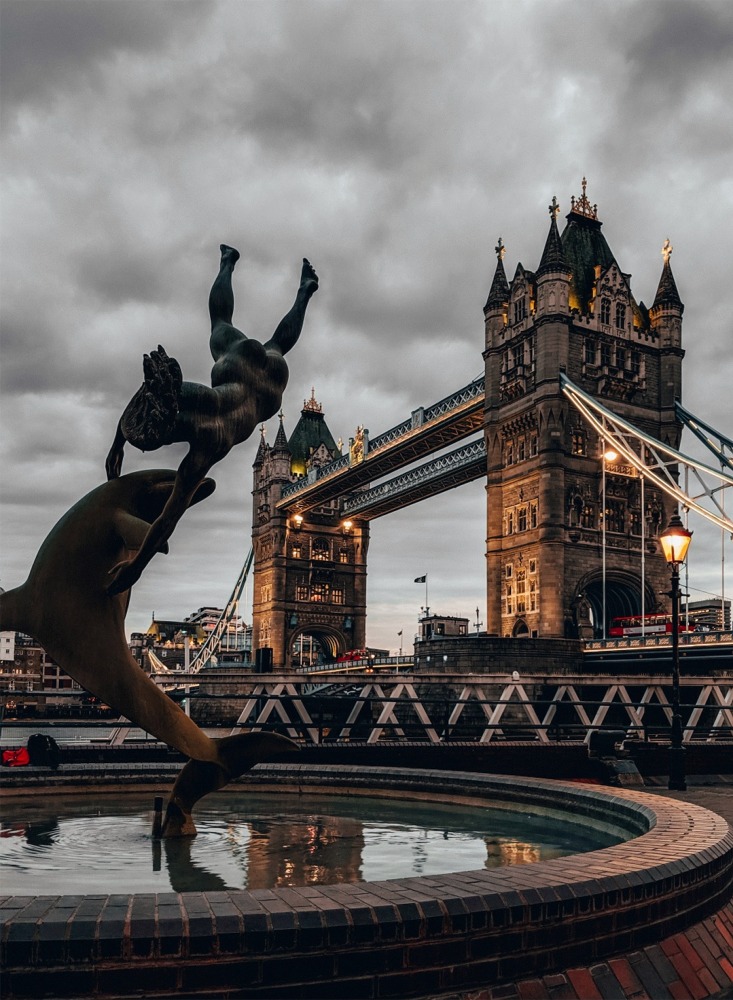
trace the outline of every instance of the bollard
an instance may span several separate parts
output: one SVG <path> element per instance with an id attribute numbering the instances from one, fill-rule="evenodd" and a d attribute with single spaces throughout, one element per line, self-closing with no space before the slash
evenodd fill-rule
<path id="1" fill-rule="evenodd" d="M 157 795 L 154 799 L 154 812 L 152 832 L 152 837 L 155 839 L 160 839 L 162 834 L 162 825 L 163 797 Z"/>

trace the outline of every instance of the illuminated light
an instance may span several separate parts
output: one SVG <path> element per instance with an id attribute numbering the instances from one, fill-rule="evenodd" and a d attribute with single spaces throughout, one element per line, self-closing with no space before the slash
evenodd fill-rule
<path id="1" fill-rule="evenodd" d="M 342 527 L 344 531 L 345 532 L 349 532 L 353 526 L 353 522 L 350 520 L 346 520 L 342 523 Z"/>
<path id="2" fill-rule="evenodd" d="M 680 564 L 685 560 L 690 543 L 692 532 L 685 528 L 677 512 L 675 512 L 670 519 L 669 526 L 658 536 L 666 560 L 670 565 Z"/>
<path id="3" fill-rule="evenodd" d="M 605 461 L 610 462 L 614 462 L 619 456 L 617 452 L 614 449 L 610 448 L 603 452 L 602 456 Z"/>
<path id="4" fill-rule="evenodd" d="M 303 516 L 299 514 L 295 514 L 293 517 L 293 520 L 296 527 L 300 527 L 302 524 L 303 520 Z"/>

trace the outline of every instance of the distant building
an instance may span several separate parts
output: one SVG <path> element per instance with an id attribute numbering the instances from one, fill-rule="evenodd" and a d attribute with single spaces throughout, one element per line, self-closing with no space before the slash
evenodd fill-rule
<path id="1" fill-rule="evenodd" d="M 723 603 L 719 600 L 705 600 L 689 602 L 683 609 L 683 614 L 689 615 L 690 622 L 695 624 L 697 630 L 728 631 L 731 627 L 731 601 L 726 599 Z"/>
<path id="2" fill-rule="evenodd" d="M 419 620 L 418 641 L 442 637 L 452 637 L 466 636 L 468 633 L 469 619 L 461 617 L 430 615 Z"/>
<path id="3" fill-rule="evenodd" d="M 202 607 L 181 620 L 153 619 L 146 633 L 132 633 L 129 645 L 132 657 L 147 671 L 151 670 L 148 653 L 152 652 L 168 669 L 183 670 L 192 661 L 220 620 L 223 610 L 215 607 Z M 236 663 L 247 662 L 251 659 L 252 629 L 238 616 L 234 616 L 228 623 L 215 654 L 218 663 Z"/>

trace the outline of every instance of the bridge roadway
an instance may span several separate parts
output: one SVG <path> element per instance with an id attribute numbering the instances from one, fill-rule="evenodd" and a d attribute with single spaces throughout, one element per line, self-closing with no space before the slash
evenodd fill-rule
<path id="1" fill-rule="evenodd" d="M 367 438 L 364 459 L 353 464 L 349 452 L 323 467 L 311 469 L 304 478 L 285 487 L 277 509 L 299 514 L 339 496 L 348 496 L 396 470 L 417 461 L 482 429 L 484 405 L 484 380 L 482 376 L 432 406 L 416 408 L 409 419 L 372 439 Z M 393 506 L 388 506 L 384 488 L 379 498 L 381 514 L 485 475 L 485 455 L 472 454 L 469 458 L 460 478 L 458 458 L 443 469 L 443 476 L 436 468 L 434 476 L 427 473 L 436 463 L 427 463 L 421 485 L 414 483 L 411 491 L 403 482 L 401 496 Z M 368 516 L 367 505 L 362 504 L 357 515 L 365 520 Z M 414 499 L 407 499 L 411 492 Z"/>

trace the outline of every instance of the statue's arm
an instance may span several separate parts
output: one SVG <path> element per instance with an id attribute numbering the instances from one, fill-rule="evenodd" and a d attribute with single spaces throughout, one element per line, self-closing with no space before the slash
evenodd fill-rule
<path id="1" fill-rule="evenodd" d="M 187 509 L 213 463 L 211 459 L 190 451 L 182 462 L 177 473 L 172 491 L 160 515 L 148 528 L 137 553 L 132 560 L 121 563 L 112 570 L 114 578 L 107 591 L 110 595 L 122 593 L 134 585 L 156 553 L 169 551 L 167 543 L 175 528 Z M 206 495 L 213 491 L 214 486 L 213 481 L 208 480 L 211 486 Z"/>
<path id="2" fill-rule="evenodd" d="M 105 465 L 108 480 L 119 478 L 121 472 L 124 454 L 124 447 L 126 440 L 121 427 L 121 421 L 119 421 L 117 427 L 115 437 L 109 452 L 107 456 Z"/>

